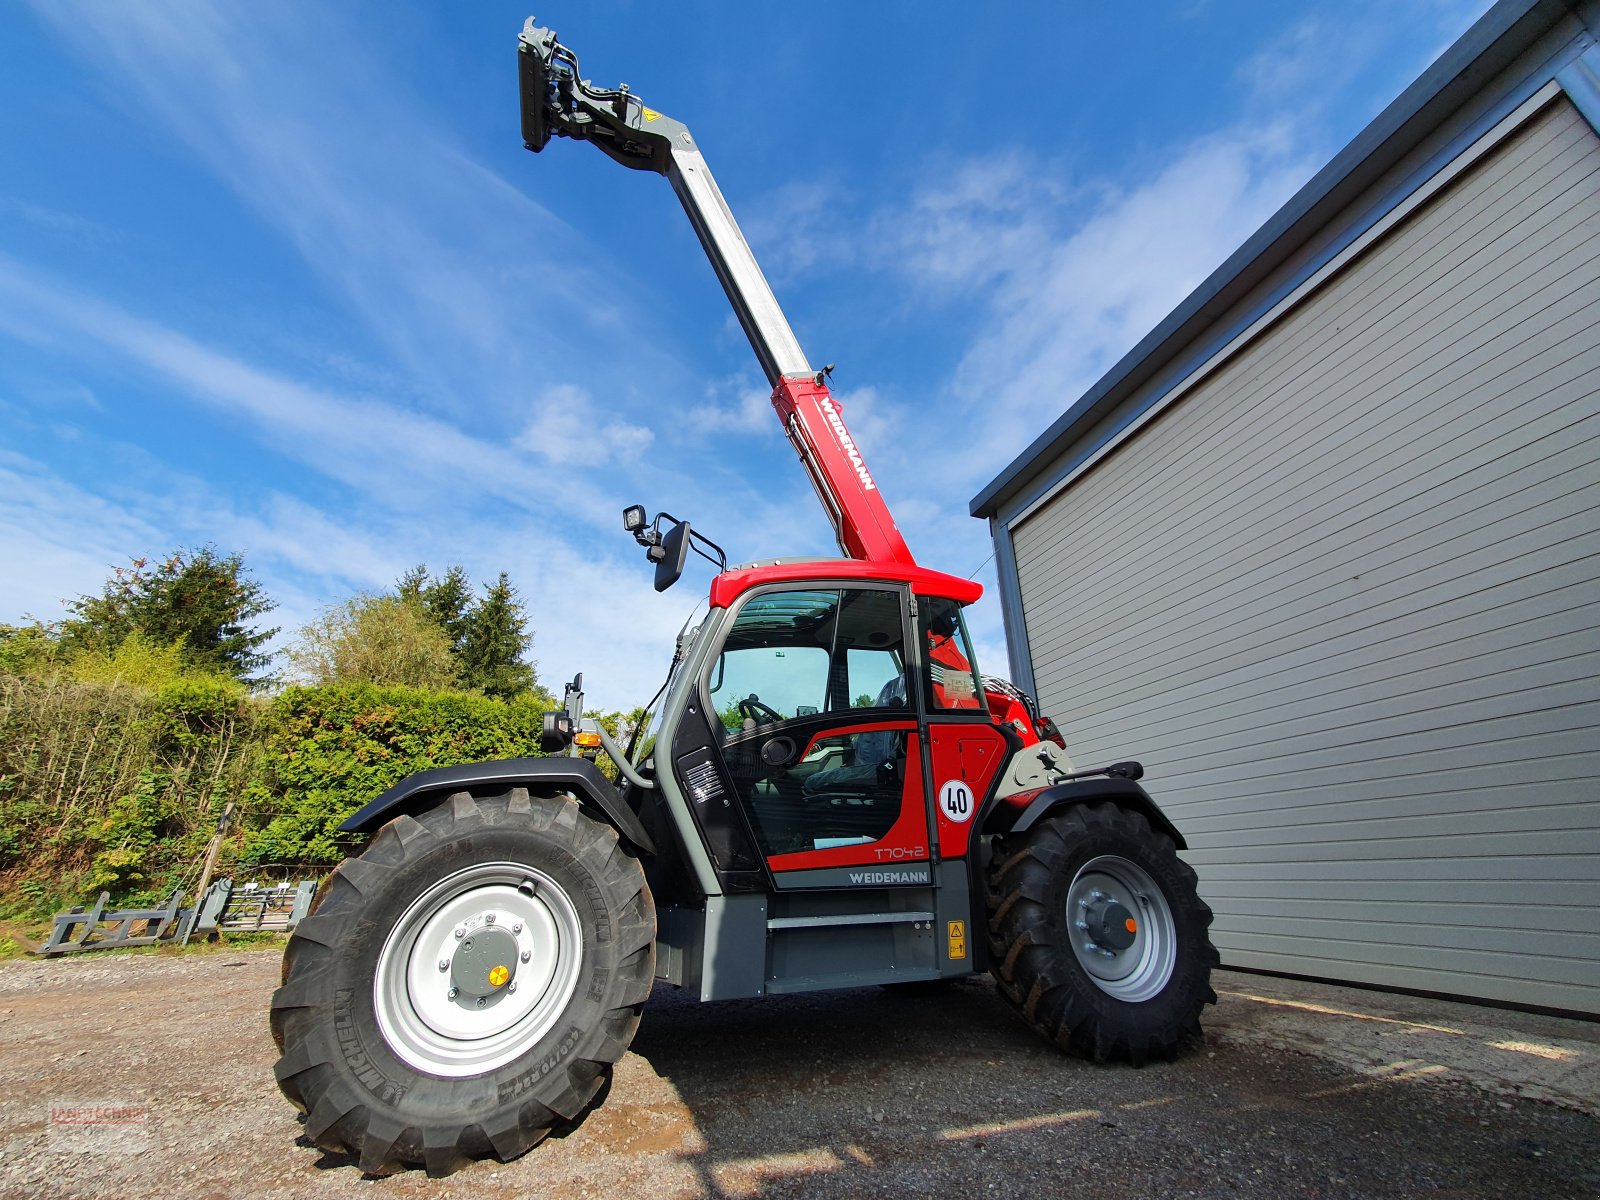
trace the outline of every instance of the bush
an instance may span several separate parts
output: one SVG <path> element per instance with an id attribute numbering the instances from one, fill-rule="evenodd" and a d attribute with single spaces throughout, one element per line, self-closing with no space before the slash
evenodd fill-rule
<path id="1" fill-rule="evenodd" d="M 313 686 L 371 684 L 447 690 L 458 683 L 458 669 L 448 636 L 417 604 L 397 597 L 366 595 L 328 609 L 319 620 L 303 628 L 288 655 L 299 675 Z"/>
<path id="2" fill-rule="evenodd" d="M 183 642 L 160 643 L 135 629 L 112 649 L 96 646 L 86 648 L 68 659 L 62 668 L 69 677 L 85 683 L 122 683 L 145 689 L 155 689 L 174 684 L 211 681 L 225 684 L 230 681 L 192 665 Z"/>
<path id="3" fill-rule="evenodd" d="M 407 775 L 433 767 L 536 755 L 546 702 L 537 694 L 504 701 L 473 694 L 429 692 L 399 687 L 356 686 L 288 689 L 273 701 L 268 719 L 262 774 L 251 792 L 249 808 L 267 820 L 245 837 L 241 862 L 338 863 L 350 849 L 350 839 L 336 830 L 349 815 Z"/>
<path id="4" fill-rule="evenodd" d="M 0 624 L 0 672 L 15 675 L 48 673 L 54 666 L 58 653 L 58 644 L 52 628 L 38 621 L 25 625 Z"/>

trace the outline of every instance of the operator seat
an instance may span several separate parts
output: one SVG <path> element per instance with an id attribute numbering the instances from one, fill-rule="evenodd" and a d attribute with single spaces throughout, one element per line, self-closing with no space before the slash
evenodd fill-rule
<path id="1" fill-rule="evenodd" d="M 802 790 L 804 795 L 813 797 L 830 792 L 865 790 L 877 787 L 884 779 L 882 768 L 895 764 L 901 755 L 902 731 L 884 730 L 861 734 L 856 739 L 852 761 L 848 764 L 813 774 L 805 780 Z M 907 693 L 904 672 L 886 681 L 875 699 L 873 708 L 907 708 Z"/>

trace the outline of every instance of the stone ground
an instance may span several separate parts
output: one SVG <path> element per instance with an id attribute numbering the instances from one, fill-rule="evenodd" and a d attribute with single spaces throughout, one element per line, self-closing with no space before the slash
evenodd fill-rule
<path id="1" fill-rule="evenodd" d="M 266 1009 L 279 967 L 275 951 L 180 956 L 138 955 L 0 964 L 0 1195 L 8 1197 L 468 1197 L 625 1198 L 814 1196 L 1141 1197 L 1600 1197 L 1600 1025 L 1220 971 L 1206 1048 L 1177 1062 L 1138 1069 L 1096 1066 L 1061 1056 L 1011 1017 L 985 980 L 922 999 L 869 990 L 703 1006 L 661 987 L 602 1105 L 575 1128 L 508 1165 L 484 1161 L 441 1181 L 414 1171 L 378 1181 L 298 1140 L 298 1119 L 274 1086 Z M 144 1113 L 145 1125 L 84 1134 L 48 1120 L 51 1104 L 111 1104 Z"/>

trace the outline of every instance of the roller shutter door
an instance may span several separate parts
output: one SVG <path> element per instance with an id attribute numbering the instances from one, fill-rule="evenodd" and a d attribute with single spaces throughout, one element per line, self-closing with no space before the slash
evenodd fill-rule
<path id="1" fill-rule="evenodd" d="M 1079 763 L 1135 756 L 1146 763 L 1151 791 L 1188 837 L 1225 963 L 1600 1013 L 1600 375 L 1600 140 L 1565 99 L 1558 98 L 1123 445 L 1011 529 L 1027 640 L 1043 710 L 1060 720 Z"/>

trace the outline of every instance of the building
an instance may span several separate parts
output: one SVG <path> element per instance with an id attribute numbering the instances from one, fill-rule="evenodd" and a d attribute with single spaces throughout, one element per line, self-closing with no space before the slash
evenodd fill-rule
<path id="1" fill-rule="evenodd" d="M 1187 837 L 1224 964 L 1600 1014 L 1600 134 L 1600 3 L 1506 0 L 1496 6 L 1178 308 L 971 501 L 973 514 L 991 520 L 1014 674 L 1062 726 L 1078 762 L 1141 758 L 1153 793 Z"/>

